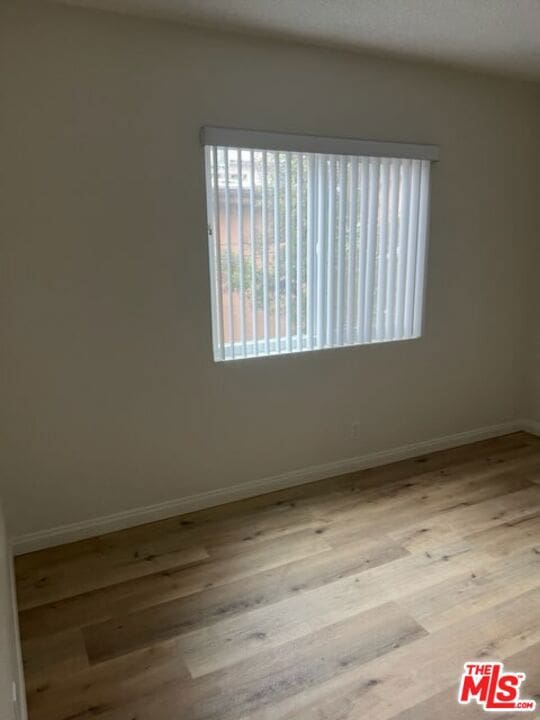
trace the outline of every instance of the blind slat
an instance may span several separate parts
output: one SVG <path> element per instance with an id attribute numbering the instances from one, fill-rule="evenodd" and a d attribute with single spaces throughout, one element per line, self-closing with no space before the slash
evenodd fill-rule
<path id="1" fill-rule="evenodd" d="M 257 307 L 257 294 L 256 271 L 255 242 L 255 168 L 254 151 L 250 150 L 250 181 L 249 196 L 250 218 L 250 250 L 251 272 L 251 301 L 253 353 L 256 357 L 258 353 Z"/>
<path id="2" fill-rule="evenodd" d="M 388 235 L 389 228 L 388 215 L 388 206 L 390 182 L 389 163 L 388 159 L 382 159 L 381 164 L 380 209 L 379 228 L 379 241 L 377 249 L 377 271 L 375 337 L 378 341 L 384 339 L 385 329 L 385 311 L 386 301 L 387 267 Z"/>
<path id="3" fill-rule="evenodd" d="M 385 304 L 386 308 L 384 335 L 385 339 L 393 339 L 395 331 L 395 301 L 397 257 L 396 256 L 397 248 L 399 185 L 400 160 L 392 160 L 390 171 L 389 227 L 387 279 Z"/>
<path id="4" fill-rule="evenodd" d="M 346 204 L 347 160 L 344 156 L 340 157 L 339 188 L 338 232 L 338 255 L 337 278 L 337 287 L 336 291 L 337 295 L 336 319 L 337 335 L 337 345 L 343 345 L 343 330 L 344 286 L 345 240 Z"/>
<path id="5" fill-rule="evenodd" d="M 412 163 L 409 161 L 403 161 L 400 189 L 399 209 L 398 222 L 399 228 L 397 278 L 395 318 L 396 337 L 402 337 L 404 330 L 404 316 L 406 281 L 407 255 L 409 216 L 409 196 L 411 179 Z"/>
<path id="6" fill-rule="evenodd" d="M 229 187 L 229 149 L 225 147 L 224 152 L 225 190 L 225 220 L 226 236 L 227 258 L 227 289 L 228 311 L 228 321 L 229 341 L 233 360 L 235 355 L 235 330 L 233 320 L 233 298 L 232 287 L 231 228 L 230 206 Z"/>
<path id="7" fill-rule="evenodd" d="M 279 153 L 273 153 L 274 183 L 274 320 L 275 352 L 280 352 L 280 340 L 281 336 L 280 327 L 280 278 L 280 182 Z"/>
<path id="8" fill-rule="evenodd" d="M 412 334 L 414 302 L 414 276 L 416 265 L 417 237 L 418 225 L 418 217 L 420 194 L 420 173 L 421 165 L 420 161 L 413 160 L 411 185 L 409 217 L 407 258 L 405 290 L 404 321 L 404 333 L 408 335 Z"/>
<path id="9" fill-rule="evenodd" d="M 269 354 L 269 310 L 268 287 L 268 265 L 269 261 L 268 244 L 268 161 L 267 154 L 264 150 L 262 154 L 262 196 L 261 203 L 262 247 L 263 290 L 263 315 L 264 337 L 264 344 L 265 354 Z"/>
<path id="10" fill-rule="evenodd" d="M 308 158 L 307 197 L 307 256 L 306 260 L 307 272 L 306 311 L 307 326 L 306 331 L 306 341 L 307 349 L 312 349 L 313 345 L 313 309 L 314 311 L 313 274 L 314 238 L 314 212 L 315 204 L 314 200 L 315 182 L 315 158 L 311 154 Z"/>
<path id="11" fill-rule="evenodd" d="M 244 233 L 243 210 L 242 175 L 242 159 L 241 150 L 237 149 L 237 214 L 238 238 L 239 292 L 240 333 L 243 355 L 246 356 L 247 352 L 245 330 L 245 304 L 244 281 Z"/>
<path id="12" fill-rule="evenodd" d="M 360 226 L 358 275 L 356 307 L 357 323 L 356 332 L 357 342 L 362 344 L 365 340 L 365 321 L 363 309 L 364 305 L 367 261 L 368 215 L 369 217 L 369 160 L 364 158 L 361 162 L 360 197 Z"/>
<path id="13" fill-rule="evenodd" d="M 326 288 L 326 346 L 332 346 L 334 342 L 334 309 L 335 299 L 334 280 L 335 270 L 334 245 L 335 223 L 335 198 L 336 160 L 332 156 L 329 161 L 328 190 L 328 213 L 327 236 Z"/>
<path id="14" fill-rule="evenodd" d="M 303 230 L 304 226 L 303 221 L 303 169 L 304 159 L 302 155 L 297 156 L 297 189 L 296 200 L 297 204 L 296 221 L 296 260 L 297 264 L 296 271 L 296 335 L 297 349 L 300 350 L 303 346 L 303 323 L 302 318 L 303 296 Z"/>
<path id="15" fill-rule="evenodd" d="M 285 345 L 287 352 L 291 352 L 292 347 L 291 340 L 291 250 L 290 246 L 291 238 L 291 193 L 290 189 L 291 161 L 290 153 L 287 153 L 285 160 Z"/>
<path id="16" fill-rule="evenodd" d="M 430 163 L 422 160 L 421 182 L 419 206 L 419 216 L 417 258 L 415 277 L 414 310 L 414 321 L 413 334 L 418 337 L 421 333 L 422 325 L 422 311 L 424 300 L 425 272 L 426 258 L 426 248 L 428 213 L 428 204 L 430 169 Z"/>
<path id="17" fill-rule="evenodd" d="M 326 255 L 326 200 L 327 196 L 326 177 L 326 157 L 320 154 L 317 158 L 317 243 L 316 251 L 317 263 L 317 293 L 316 312 L 317 316 L 316 331 L 316 348 L 324 347 L 323 329 L 324 327 L 324 314 Z"/>
<path id="18" fill-rule="evenodd" d="M 356 277 L 355 273 L 356 267 L 357 214 L 358 176 L 358 161 L 355 157 L 351 159 L 349 210 L 348 241 L 348 263 L 347 286 L 347 319 L 346 323 L 347 333 L 347 341 L 349 345 L 353 342 L 354 309 L 353 300 L 356 281 Z"/>
<path id="19" fill-rule="evenodd" d="M 213 336 L 214 356 L 218 359 L 224 360 L 223 310 L 222 303 L 222 274 L 221 249 L 221 239 L 219 217 L 218 164 L 216 147 L 206 149 L 207 194 L 209 234 L 209 261 Z"/>
<path id="20" fill-rule="evenodd" d="M 373 311 L 374 299 L 373 295 L 375 278 L 375 268 L 378 222 L 378 212 L 380 188 L 379 189 L 380 169 L 380 162 L 377 158 L 370 161 L 369 196 L 368 219 L 368 231 L 366 253 L 366 269 L 364 289 L 364 342 L 371 342 L 373 333 Z"/>

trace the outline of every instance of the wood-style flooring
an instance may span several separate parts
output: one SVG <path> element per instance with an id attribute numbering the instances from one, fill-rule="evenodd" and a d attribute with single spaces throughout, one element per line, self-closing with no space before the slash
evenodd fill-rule
<path id="1" fill-rule="evenodd" d="M 540 438 L 520 433 L 448 450 L 19 557 L 16 566 L 20 618 L 30 720 L 449 720 L 486 717 L 479 705 L 459 706 L 455 698 L 464 661 L 483 659 L 503 660 L 508 668 L 527 673 L 521 697 L 540 699 Z M 503 718 L 536 717 L 538 713 L 505 713 Z"/>

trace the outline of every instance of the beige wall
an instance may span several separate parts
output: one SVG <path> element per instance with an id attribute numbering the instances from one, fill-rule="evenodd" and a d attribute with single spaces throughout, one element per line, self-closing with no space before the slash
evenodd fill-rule
<path id="1" fill-rule="evenodd" d="M 536 427 L 540 430 L 540 321 L 539 317 L 540 313 L 540 289 L 537 284 L 536 300 L 534 300 L 535 308 L 533 319 L 536 323 L 535 327 L 534 348 L 531 357 L 531 367 L 530 371 L 532 388 L 532 393 L 531 410 L 528 416 L 536 423 Z M 539 258 L 537 267 L 540 267 L 540 260 Z M 538 283 L 538 279 L 535 281 Z"/>
<path id="2" fill-rule="evenodd" d="M 528 269 L 529 306 L 525 313 L 526 325 L 525 330 L 526 346 L 525 355 L 527 362 L 527 372 L 525 380 L 525 399 L 524 403 L 525 417 L 534 422 L 538 432 L 540 432 L 540 212 L 539 214 L 538 232 L 534 239 Z M 540 151 L 537 158 L 540 164 Z"/>
<path id="3" fill-rule="evenodd" d="M 538 128 L 538 86 L 414 64 L 399 63 L 328 50 L 190 29 L 177 25 L 25 2 L 6 7 L 2 78 L 4 126 L 1 166 L 6 187 L 1 291 L 1 480 L 13 531 L 18 534 L 171 499 L 290 470 L 517 418 L 524 359 L 518 351 L 523 302 L 520 293 L 523 256 L 519 243 L 532 242 L 537 208 L 537 168 L 530 159 Z M 442 158 L 434 173 L 425 337 L 416 341 L 227 364 L 212 362 L 202 159 L 197 136 L 202 124 L 224 125 L 439 144 Z M 361 424 L 361 438 L 351 440 L 350 423 Z"/>
<path id="4" fill-rule="evenodd" d="M 530 410 L 526 417 L 535 422 L 535 429 L 540 432 L 540 333 L 537 328 L 534 340 L 534 345 L 531 357 L 530 378 L 530 384 L 527 386 L 531 388 L 531 394 L 528 403 Z M 537 304 L 536 317 L 538 323 L 538 308 L 540 305 L 540 299 L 537 299 Z"/>
<path id="5" fill-rule="evenodd" d="M 524 361 L 524 374 L 522 386 L 523 395 L 521 400 L 522 416 L 534 427 L 536 432 L 540 433 L 540 211 L 536 202 L 534 213 L 536 222 L 536 229 L 530 237 L 528 243 L 523 243 L 524 254 L 521 292 L 523 300 L 522 325 L 522 350 Z M 538 167 L 540 163 L 540 139 L 531 149 L 531 159 Z M 534 186 L 537 196 L 540 188 L 538 180 L 534 180 Z M 540 96 L 537 111 L 539 127 L 540 125 Z"/>

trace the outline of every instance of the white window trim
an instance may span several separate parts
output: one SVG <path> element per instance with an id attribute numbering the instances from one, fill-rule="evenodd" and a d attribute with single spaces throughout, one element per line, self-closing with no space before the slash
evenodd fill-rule
<path id="1" fill-rule="evenodd" d="M 210 153 L 218 147 L 247 150 L 253 152 L 263 151 L 290 152 L 337 156 L 343 155 L 392 160 L 402 159 L 427 161 L 422 165 L 428 165 L 439 160 L 439 148 L 434 145 L 389 142 L 248 130 L 208 126 L 201 128 L 200 135 L 201 145 Z M 418 338 L 422 335 L 425 321 L 425 292 L 427 265 L 427 226 L 429 222 L 429 204 L 425 209 L 424 226 L 417 240 L 417 248 L 422 252 L 420 277 L 414 279 L 420 292 L 414 299 L 415 311 L 422 320 L 415 325 L 414 333 L 400 337 L 379 337 L 360 342 L 346 342 L 312 347 L 309 341 L 304 345 L 304 335 L 298 336 L 289 332 L 287 336 L 267 336 L 266 343 L 261 337 L 234 339 L 226 344 L 223 340 L 223 313 L 218 321 L 217 314 L 221 301 L 217 294 L 221 291 L 221 281 L 215 266 L 215 251 L 216 239 L 209 235 L 212 324 L 214 355 L 216 361 L 253 358 L 338 348 L 385 342 L 401 342 Z M 207 163 L 207 199 L 209 228 L 215 225 L 215 194 L 212 190 Z M 424 198 L 425 203 L 429 197 L 429 171 L 427 193 Z"/>
<path id="2" fill-rule="evenodd" d="M 412 159 L 435 161 L 439 161 L 439 147 L 434 145 L 393 142 L 386 142 L 358 139 L 296 134 L 205 126 L 200 131 L 201 146 L 225 146 L 233 148 L 247 148 L 255 150 L 277 150 L 310 153 Z"/>

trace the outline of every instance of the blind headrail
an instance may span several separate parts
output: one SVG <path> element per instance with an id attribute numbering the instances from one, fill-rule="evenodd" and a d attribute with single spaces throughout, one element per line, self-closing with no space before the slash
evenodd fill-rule
<path id="1" fill-rule="evenodd" d="M 261 131 L 207 126 L 200 129 L 200 138 L 202 146 L 214 146 L 268 150 L 289 151 L 343 155 L 413 159 L 435 161 L 439 160 L 439 147 L 434 145 L 392 142 L 385 142 L 357 139 Z"/>

